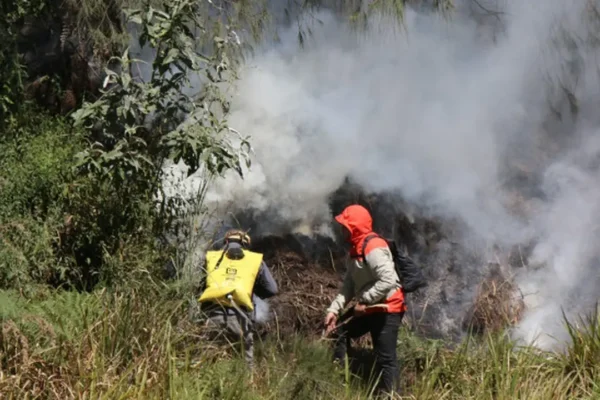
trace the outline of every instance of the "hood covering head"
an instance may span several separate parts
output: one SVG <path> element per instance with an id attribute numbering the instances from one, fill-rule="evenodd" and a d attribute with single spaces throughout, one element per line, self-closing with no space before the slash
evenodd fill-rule
<path id="1" fill-rule="evenodd" d="M 372 218 L 368 210 L 362 206 L 358 205 L 350 205 L 343 210 L 342 213 L 335 217 L 335 220 L 347 229 L 350 234 L 350 241 L 353 247 L 352 255 L 359 255 L 362 251 L 361 246 L 366 236 L 372 232 Z"/>

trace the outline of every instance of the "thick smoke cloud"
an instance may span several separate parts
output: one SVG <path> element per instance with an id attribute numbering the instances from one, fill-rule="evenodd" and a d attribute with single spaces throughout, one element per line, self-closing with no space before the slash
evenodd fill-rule
<path id="1" fill-rule="evenodd" d="M 461 219 L 469 228 L 468 236 L 482 244 L 504 246 L 535 241 L 529 268 L 520 271 L 519 280 L 530 309 L 515 334 L 529 341 L 541 332 L 562 339 L 561 306 L 569 315 L 586 310 L 594 301 L 600 271 L 595 243 L 600 200 L 598 118 L 594 114 L 598 90 L 595 59 L 598 53 L 589 42 L 592 26 L 583 20 L 587 2 L 509 0 L 501 3 L 503 35 L 486 35 L 489 29 L 461 9 L 449 21 L 433 13 L 423 14 L 407 9 L 403 28 L 391 19 L 373 18 L 368 32 L 357 31 L 327 12 L 304 16 L 302 26 L 311 30 L 302 48 L 298 44 L 298 27 L 280 33 L 280 43 L 266 45 L 244 66 L 233 103 L 230 125 L 249 136 L 254 149 L 253 165 L 243 181 L 232 174 L 214 183 L 206 197 L 207 204 L 223 213 L 250 209 L 260 218 L 259 231 L 276 233 L 326 231 L 331 221 L 327 198 L 348 176 L 371 192 L 399 191 L 404 199 L 440 215 Z M 540 182 L 535 200 L 530 189 L 512 181 L 517 165 L 529 172 L 530 182 Z M 572 95 L 578 99 L 577 119 L 571 117 L 573 105 L 566 100 Z M 515 211 L 515 197 L 522 199 L 524 214 Z"/>
<path id="2" fill-rule="evenodd" d="M 399 30 L 396 21 L 382 19 L 373 23 L 379 25 L 365 35 L 353 33 L 349 26 L 324 13 L 317 16 L 322 24 L 307 17 L 305 22 L 313 31 L 304 50 L 299 49 L 296 31 L 283 32 L 281 44 L 263 51 L 243 72 L 230 124 L 251 136 L 256 153 L 255 166 L 244 181 L 233 178 L 219 186 L 209 198 L 230 199 L 235 204 L 279 215 L 284 230 L 328 219 L 327 197 L 348 175 L 370 191 L 401 189 L 404 196 L 413 201 L 426 202 L 432 207 L 462 216 L 483 234 L 496 238 L 520 231 L 498 205 L 482 202 L 482 197 L 497 198 L 498 166 L 503 148 L 507 145 L 511 131 L 523 127 L 518 121 L 530 113 L 525 94 L 530 90 L 523 85 L 535 64 L 537 40 L 518 31 L 530 28 L 531 18 L 515 21 L 512 31 L 519 37 L 490 49 L 490 43 L 480 42 L 473 20 L 464 19 L 451 23 L 432 15 L 423 16 L 410 11 L 406 15 L 407 35 Z"/>

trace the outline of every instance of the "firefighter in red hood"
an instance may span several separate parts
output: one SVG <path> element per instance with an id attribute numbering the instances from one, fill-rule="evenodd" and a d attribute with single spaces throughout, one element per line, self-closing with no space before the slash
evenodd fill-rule
<path id="1" fill-rule="evenodd" d="M 379 237 L 370 238 L 365 247 L 365 239 L 373 236 L 371 214 L 361 205 L 350 205 L 334 219 L 343 226 L 345 239 L 351 246 L 350 254 L 352 261 L 347 269 L 341 290 L 326 311 L 325 323 L 327 330 L 335 339 L 334 360 L 343 364 L 351 338 L 356 338 L 370 332 L 375 352 L 376 364 L 380 373 L 378 389 L 385 394 L 397 393 L 399 370 L 396 349 L 398 332 L 406 309 L 402 287 L 395 269 L 393 257 L 386 241 Z M 336 328 L 340 313 L 351 299 L 356 300 L 351 319 Z"/>

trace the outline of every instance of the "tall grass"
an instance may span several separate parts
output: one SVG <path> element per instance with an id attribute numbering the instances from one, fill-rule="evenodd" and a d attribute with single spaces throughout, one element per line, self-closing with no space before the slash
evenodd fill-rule
<path id="1" fill-rule="evenodd" d="M 17 291 L 0 291 L 0 397 L 8 399 L 116 399 L 366 399 L 370 397 L 369 386 L 349 367 L 335 368 L 330 362 L 330 352 L 325 342 L 311 342 L 303 338 L 276 339 L 276 334 L 259 342 L 256 351 L 256 369 L 253 375 L 248 372 L 241 357 L 227 353 L 204 338 L 201 326 L 188 320 L 185 302 L 173 299 L 181 298 L 170 289 L 149 284 L 146 288 L 117 292 L 104 291 L 87 294 L 67 292 L 46 292 L 35 298 L 25 298 Z M 579 328 L 568 322 L 573 344 L 561 353 L 544 352 L 531 348 L 519 348 L 504 336 L 491 334 L 483 340 L 471 338 L 452 350 L 442 342 L 419 339 L 404 331 L 398 343 L 402 362 L 402 382 L 404 398 L 431 399 L 593 399 L 599 396 L 600 333 L 597 316 L 592 316 Z"/>
<path id="2" fill-rule="evenodd" d="M 58 293 L 47 299 L 33 301 L 24 299 L 16 292 L 2 292 L 0 347 L 0 398 L 134 398 L 138 399 L 193 398 L 247 399 L 268 398 L 325 399 L 345 392 L 337 374 L 331 370 L 327 348 L 293 339 L 283 344 L 260 343 L 257 350 L 257 372 L 252 381 L 243 361 L 236 357 L 227 357 L 219 353 L 221 349 L 203 339 L 202 327 L 188 321 L 182 302 L 173 300 L 173 292 L 156 287 L 119 293 L 100 292 L 92 294 Z"/>

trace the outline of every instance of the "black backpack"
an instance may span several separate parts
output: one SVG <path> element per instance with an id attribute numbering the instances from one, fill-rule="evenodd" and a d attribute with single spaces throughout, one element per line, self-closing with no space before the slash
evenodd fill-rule
<path id="1" fill-rule="evenodd" d="M 400 280 L 404 292 L 409 293 L 413 292 L 423 287 L 427 286 L 427 282 L 421 268 L 415 264 L 411 258 L 400 253 L 394 240 L 390 240 L 382 237 L 388 245 L 392 254 L 395 266 L 396 272 Z M 381 237 L 376 234 L 370 234 L 365 239 L 362 248 L 362 256 L 366 263 L 365 251 L 368 241 L 376 237 Z"/>

